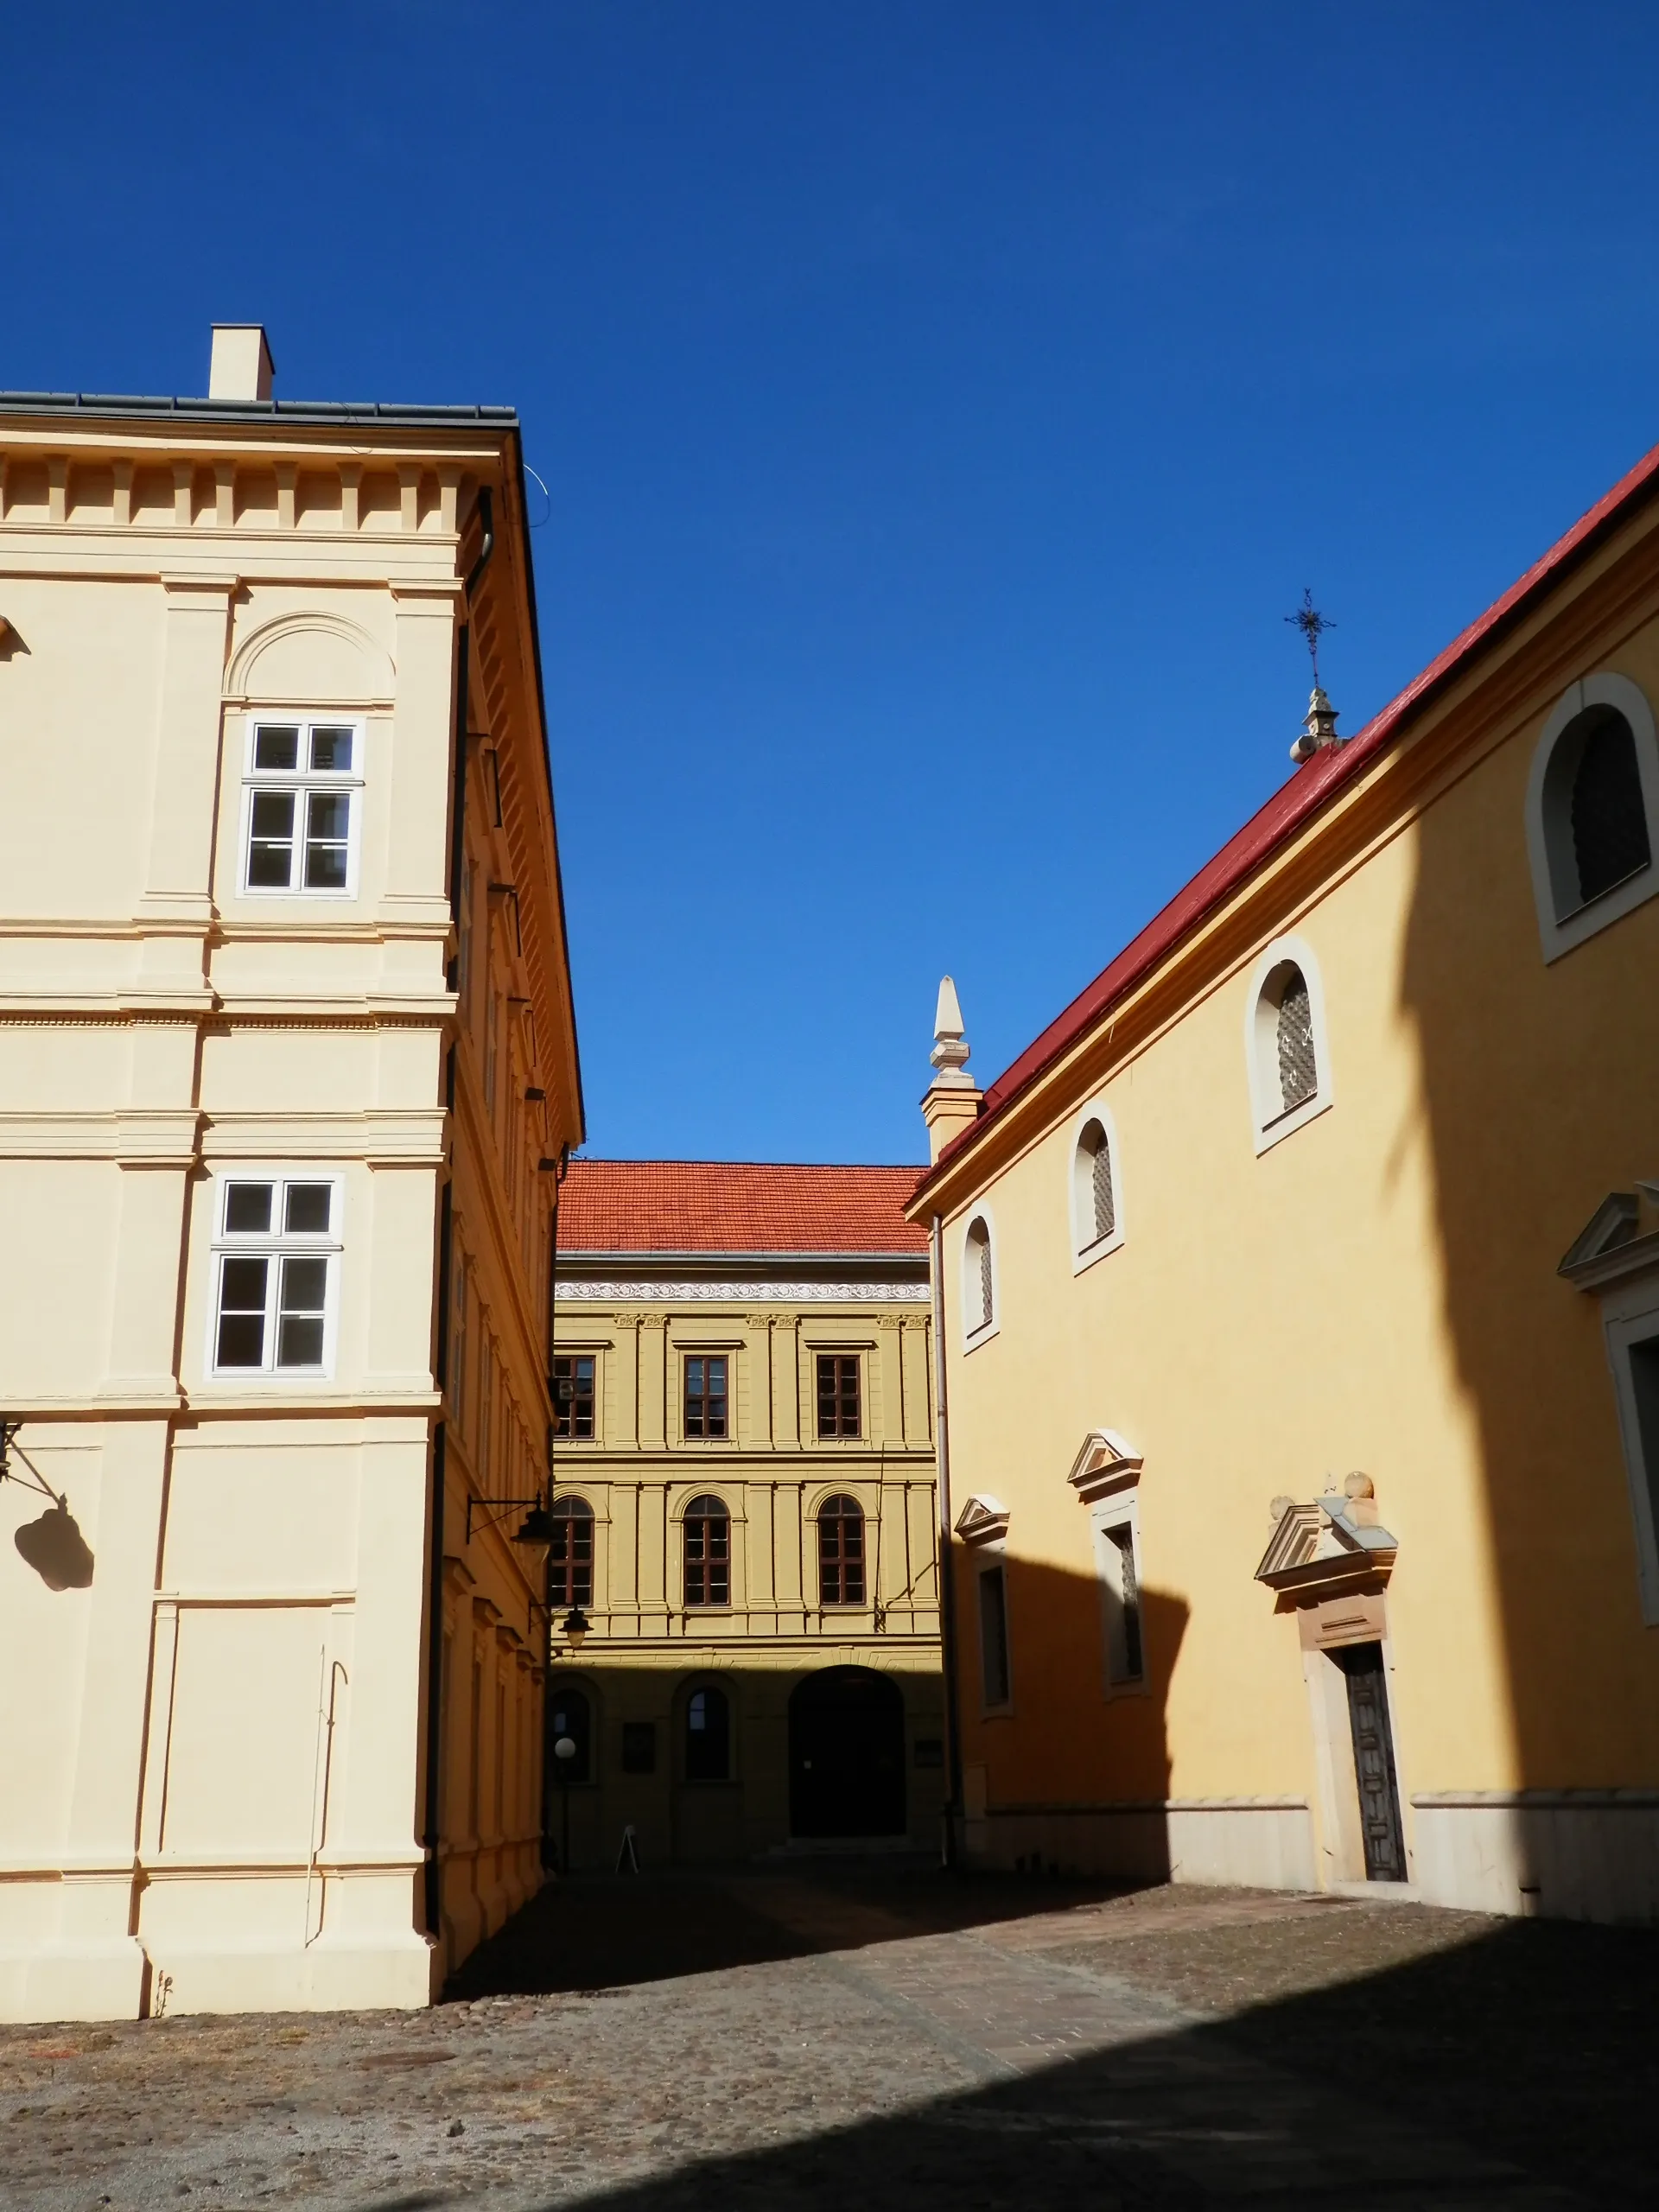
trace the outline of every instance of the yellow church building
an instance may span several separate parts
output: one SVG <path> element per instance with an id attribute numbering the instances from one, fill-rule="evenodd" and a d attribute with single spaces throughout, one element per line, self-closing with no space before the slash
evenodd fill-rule
<path id="1" fill-rule="evenodd" d="M 1351 741 L 1317 687 L 1289 780 L 988 1090 L 973 1083 L 954 989 L 942 992 L 928 1119 L 934 1160 L 908 1211 L 932 1239 L 942 1309 L 941 1470 L 951 1540 L 956 1835 L 973 1861 L 1310 1888 L 1385 1882 L 1428 1901 L 1497 1911 L 1652 1919 L 1659 1910 L 1659 454 L 1652 454 Z"/>
<path id="2" fill-rule="evenodd" d="M 944 1772 L 927 1237 L 902 1211 L 920 1171 L 902 1167 L 574 1159 L 561 1190 L 556 1262 L 551 1663 L 547 1695 L 551 1838 L 575 1867 L 736 1860 L 784 1849 L 938 1849 Z"/>
<path id="3" fill-rule="evenodd" d="M 556 1165 L 582 1129 L 517 417 L 510 409 L 334 405 L 277 399 L 264 331 L 218 328 L 206 398 L 0 396 L 0 1214 L 6 1256 L 0 1332 L 0 2018 L 130 2018 L 170 2012 L 425 2005 L 453 1965 L 540 1884 L 543 1544 L 516 1541 L 545 1482 Z"/>

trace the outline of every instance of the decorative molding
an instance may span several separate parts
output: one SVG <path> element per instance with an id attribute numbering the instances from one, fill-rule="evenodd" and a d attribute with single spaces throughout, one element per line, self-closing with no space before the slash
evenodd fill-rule
<path id="1" fill-rule="evenodd" d="M 360 625 L 334 612 L 317 608 L 278 616 L 253 632 L 235 651 L 225 683 L 224 699 L 234 702 L 257 697 L 261 705 L 275 706 L 289 702 L 314 708 L 322 706 L 324 698 L 313 690 L 295 694 L 264 689 L 256 680 L 257 663 L 268 652 L 290 639 L 310 635 L 324 636 L 349 648 L 359 664 L 362 676 L 346 690 L 327 699 L 330 706 L 387 704 L 395 697 L 396 673 L 387 652 Z"/>
<path id="2" fill-rule="evenodd" d="M 556 1303 L 613 1304 L 619 1296 L 651 1305 L 724 1304 L 736 1306 L 858 1303 L 926 1305 L 931 1302 L 931 1290 L 927 1283 L 715 1281 L 702 1280 L 651 1281 L 561 1281 L 556 1287 Z"/>
<path id="3" fill-rule="evenodd" d="M 1143 1458 L 1124 1437 L 1107 1427 L 1090 1432 L 1075 1459 L 1067 1478 L 1081 1502 L 1088 1503 L 1136 1484 L 1143 1467 Z"/>
<path id="4" fill-rule="evenodd" d="M 979 1548 L 1001 1542 L 1006 1539 L 1010 1521 L 1010 1510 L 997 1498 L 988 1494 L 977 1494 L 969 1497 L 955 1523 L 955 1533 L 966 1546 Z"/>
<path id="5" fill-rule="evenodd" d="M 1558 1265 L 1558 1273 L 1582 1291 L 1593 1292 L 1659 1268 L 1659 1229 L 1642 1230 L 1643 1197 L 1659 1201 L 1659 1185 L 1640 1182 L 1634 1192 L 1615 1192 L 1607 1195 Z"/>
<path id="6" fill-rule="evenodd" d="M 1356 1473 L 1347 1477 L 1344 1494 L 1332 1493 L 1305 1504 L 1282 1497 L 1273 1502 L 1274 1532 L 1254 1577 L 1279 1593 L 1292 1593 L 1302 1603 L 1351 1591 L 1355 1586 L 1387 1581 L 1397 1555 L 1398 1540 L 1380 1523 L 1369 1477 Z"/>

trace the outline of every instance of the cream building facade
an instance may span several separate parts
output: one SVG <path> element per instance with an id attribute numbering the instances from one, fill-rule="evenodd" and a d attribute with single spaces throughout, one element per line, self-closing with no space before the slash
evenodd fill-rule
<path id="1" fill-rule="evenodd" d="M 642 1865 L 737 1859 L 781 1848 L 937 1848 L 944 1774 L 930 1294 L 925 1238 L 901 1213 L 918 1169 L 576 1160 L 562 1189 L 556 1328 L 555 1541 L 550 1569 L 555 1642 L 547 1703 L 550 1743 L 571 1745 L 565 1761 L 552 1757 L 550 1830 L 576 1867 L 626 1864 L 625 1835 Z"/>
<path id="2" fill-rule="evenodd" d="M 451 1965 L 539 1883 L 543 1551 L 512 1540 L 545 1478 L 554 1169 L 582 1127 L 516 419 L 509 410 L 277 404 L 263 332 L 218 330 L 207 401 L 0 396 L 0 811 L 9 828 L 0 904 L 0 1201 L 9 1262 L 0 1342 L 0 2018 L 118 2018 L 176 2010 L 424 2005 Z"/>
<path id="3" fill-rule="evenodd" d="M 1291 777 L 1249 824 L 983 1094 L 969 1078 L 955 991 L 944 995 L 927 1113 L 935 1162 L 910 1211 L 938 1240 L 960 1746 L 958 1834 L 973 1859 L 1302 1888 L 1385 1882 L 1448 1906 L 1618 1919 L 1659 1917 L 1659 1029 L 1650 1012 L 1659 947 L 1659 453 L 1644 462 L 1351 743 L 1317 689 Z"/>

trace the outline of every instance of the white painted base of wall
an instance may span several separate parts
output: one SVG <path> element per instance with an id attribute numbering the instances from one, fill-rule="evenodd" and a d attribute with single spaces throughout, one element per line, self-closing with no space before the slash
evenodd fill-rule
<path id="1" fill-rule="evenodd" d="M 1442 1792 L 1412 1798 L 1416 1882 L 1428 1902 L 1473 1910 L 1614 1923 L 1659 1922 L 1659 1790 L 1597 1791 Z"/>
<path id="2" fill-rule="evenodd" d="M 1179 1881 L 1305 1891 L 1316 1887 L 1312 1818 L 1306 1801 L 1291 1798 L 1235 1798 L 1107 1805 L 994 1809 L 965 1823 L 964 1846 L 969 1863 L 1008 1866 L 1034 1853 L 1043 1863 L 1128 1882 Z"/>
<path id="3" fill-rule="evenodd" d="M 1363 1884 L 1321 1878 L 1310 1808 L 1295 1799 L 1180 1800 L 1134 1804 L 988 1808 L 963 1822 L 964 1853 L 969 1865 L 1008 1867 L 1034 1854 L 1042 1864 L 1130 1883 L 1169 1881 L 1364 1895 L 1379 1901 L 1415 1902 L 1470 1911 L 1620 1923 L 1659 1923 L 1659 1790 L 1563 1792 L 1450 1792 L 1420 1795 L 1411 1801 L 1413 1880 L 1408 1884 Z"/>
<path id="4" fill-rule="evenodd" d="M 151 2010 L 172 2015 L 197 2012 L 250 2012 L 425 2008 L 437 1996 L 437 1946 L 414 1934 L 397 1946 L 353 1947 L 318 1942 L 307 1951 L 168 1950 L 164 1988 L 158 1973 L 151 1992 Z"/>
<path id="5" fill-rule="evenodd" d="M 146 1972 L 145 1955 L 136 1938 L 125 1938 L 105 1943 L 72 1946 L 8 1947 L 0 1950 L 0 2021 L 10 2024 L 79 2020 L 133 2019 L 141 2016 Z"/>

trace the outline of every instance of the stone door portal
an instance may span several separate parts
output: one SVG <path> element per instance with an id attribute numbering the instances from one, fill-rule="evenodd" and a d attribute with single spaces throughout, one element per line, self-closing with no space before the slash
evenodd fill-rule
<path id="1" fill-rule="evenodd" d="M 1405 1880 L 1405 1858 L 1382 1649 L 1379 1643 L 1363 1643 L 1342 1648 L 1332 1654 L 1345 1674 L 1367 1880 L 1391 1881 Z"/>

